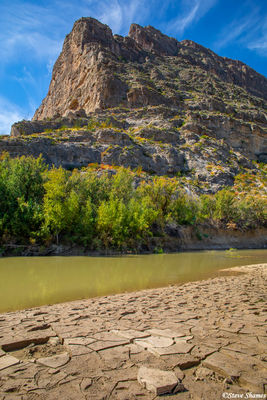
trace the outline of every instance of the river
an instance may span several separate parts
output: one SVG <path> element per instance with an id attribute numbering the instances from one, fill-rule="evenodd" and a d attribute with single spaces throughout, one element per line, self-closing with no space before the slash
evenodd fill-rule
<path id="1" fill-rule="evenodd" d="M 217 276 L 221 268 L 230 268 L 234 266 L 262 263 L 267 262 L 267 250 L 230 250 L 226 251 L 213 251 L 185 252 L 169 254 L 137 255 L 105 257 L 22 257 L 0 258 L 0 312 L 4 312 L 85 298 L 165 286 L 199 280 Z"/>

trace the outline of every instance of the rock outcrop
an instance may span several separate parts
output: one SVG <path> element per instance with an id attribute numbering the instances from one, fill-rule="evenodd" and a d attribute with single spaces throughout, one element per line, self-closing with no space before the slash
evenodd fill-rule
<path id="1" fill-rule="evenodd" d="M 72 32 L 66 36 L 61 54 L 55 64 L 48 93 L 31 121 L 22 121 L 13 125 L 10 138 L 0 139 L 0 152 L 7 151 L 13 156 L 24 154 L 38 156 L 41 152 L 48 163 L 67 168 L 79 168 L 92 163 L 127 166 L 133 168 L 141 167 L 148 173 L 171 176 L 182 173 L 201 182 L 207 190 L 215 191 L 224 185 L 232 185 L 235 176 L 244 168 L 258 170 L 252 161 L 267 162 L 267 118 L 266 113 L 267 79 L 241 62 L 221 57 L 200 45 L 189 40 L 178 41 L 163 34 L 152 26 L 144 27 L 132 23 L 128 36 L 113 35 L 109 27 L 92 18 L 82 18 L 75 22 Z"/>
<path id="2" fill-rule="evenodd" d="M 75 22 L 72 32 L 66 37 L 61 54 L 55 64 L 48 94 L 34 116 L 33 120 L 40 120 L 57 116 L 65 116 L 69 111 L 84 109 L 86 113 L 102 109 L 123 105 L 129 107 L 165 104 L 177 105 L 179 101 L 179 95 L 170 96 L 162 90 L 160 95 L 151 94 L 150 88 L 155 88 L 159 82 L 151 77 L 151 82 L 137 75 L 151 73 L 154 66 L 160 70 L 163 64 L 176 64 L 176 70 L 167 66 L 159 73 L 164 83 L 159 85 L 162 89 L 172 83 L 178 91 L 181 81 L 179 74 L 180 67 L 194 66 L 199 70 L 210 74 L 211 87 L 213 81 L 217 79 L 243 88 L 253 95 L 267 99 L 267 83 L 265 78 L 241 62 L 220 57 L 211 51 L 191 41 L 187 40 L 180 42 L 163 34 L 156 29 L 150 26 L 144 28 L 136 24 L 131 25 L 128 38 L 114 35 L 109 27 L 92 18 L 82 18 Z M 161 57 L 174 57 L 170 60 L 162 60 Z"/>
<path id="3" fill-rule="evenodd" d="M 179 50 L 181 46 L 180 46 L 178 41 L 163 34 L 158 30 L 151 26 L 146 27 L 144 28 L 137 24 L 132 24 L 130 28 L 129 35 L 144 51 L 162 56 L 177 56 Z"/>

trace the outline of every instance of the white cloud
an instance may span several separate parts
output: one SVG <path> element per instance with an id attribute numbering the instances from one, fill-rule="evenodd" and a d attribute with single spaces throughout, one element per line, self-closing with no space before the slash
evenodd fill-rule
<path id="1" fill-rule="evenodd" d="M 257 17 L 255 14 L 251 14 L 248 16 L 244 17 L 240 19 L 235 19 L 229 24 L 224 28 L 219 37 L 219 38 L 215 44 L 216 49 L 220 49 L 227 46 L 228 44 L 241 39 L 245 35 L 255 27 L 257 21 Z"/>
<path id="2" fill-rule="evenodd" d="M 168 22 L 167 31 L 170 32 L 182 35 L 186 29 L 194 23 L 198 22 L 217 2 L 219 0 L 183 0 L 182 4 L 182 8 L 181 15 Z"/>
<path id="3" fill-rule="evenodd" d="M 260 33 L 259 33 L 256 38 L 254 34 L 254 37 L 250 39 L 247 46 L 250 50 L 254 50 L 258 52 L 261 55 L 267 57 L 267 18 L 264 18 L 266 19 L 262 22 L 261 20 L 260 31 Z"/>
<path id="4" fill-rule="evenodd" d="M 262 18 L 262 11 L 256 7 L 251 10 L 240 10 L 241 14 L 237 16 L 228 24 L 224 28 L 221 32 L 217 40 L 214 45 L 214 47 L 217 51 L 230 45 L 238 45 L 256 51 L 262 55 L 267 57 L 267 18 Z"/>
<path id="5" fill-rule="evenodd" d="M 184 32 L 184 31 L 194 20 L 196 18 L 197 12 L 199 9 L 199 3 L 196 3 L 193 8 L 189 11 L 189 13 L 179 20 L 178 19 L 179 25 L 179 27 L 178 28 L 180 32 Z"/>
<path id="6" fill-rule="evenodd" d="M 132 0 L 126 3 L 118 0 L 115 0 L 106 2 L 102 1 L 101 8 L 105 12 L 101 11 L 98 16 L 98 17 L 101 22 L 106 24 L 110 26 L 114 33 L 125 34 L 128 32 L 130 24 L 136 20 L 136 17 L 139 21 L 143 16 L 140 12 L 144 5 L 141 0 Z"/>
<path id="7" fill-rule="evenodd" d="M 24 117 L 22 110 L 20 108 L 13 104 L 3 97 L 0 97 L 0 135 L 6 135 L 10 133 L 10 128 L 13 123 L 23 119 Z"/>
<path id="8" fill-rule="evenodd" d="M 259 50 L 262 51 L 267 51 L 267 36 L 266 34 L 264 38 L 260 38 L 257 40 L 253 41 L 248 44 L 248 48 L 253 49 Z"/>
<path id="9" fill-rule="evenodd" d="M 26 3 L 23 4 L 15 1 L 12 7 L 16 9 L 14 14 L 11 6 L 6 4 L 1 6 L 0 23 L 1 27 L 0 34 L 0 53 L 2 62 L 9 62 L 10 60 L 22 58 L 33 59 L 35 58 L 42 59 L 49 57 L 55 58 L 60 49 L 61 45 L 58 35 L 54 33 L 63 25 L 50 9 Z M 54 25 L 56 28 L 54 31 L 50 28 Z"/>
<path id="10" fill-rule="evenodd" d="M 18 82 L 23 89 L 25 96 L 25 105 L 27 105 L 28 112 L 26 118 L 28 119 L 32 117 L 34 113 L 38 106 L 38 105 L 35 98 L 38 93 L 40 93 L 40 81 L 36 79 L 36 78 L 25 66 L 19 76 L 13 76 L 13 80 Z"/>
<path id="11" fill-rule="evenodd" d="M 115 33 L 126 34 L 130 24 L 136 18 L 140 21 L 146 13 L 139 10 L 146 9 L 145 0 L 132 0 L 128 1 L 120 0 L 101 0 L 97 2 L 89 0 L 82 0 L 78 2 L 74 2 L 70 0 L 47 1 L 46 6 L 42 6 L 37 4 L 27 3 L 27 1 L 14 0 L 11 7 L 9 0 L 4 0 L 0 6 L 0 54 L 2 62 L 6 63 L 15 59 L 26 57 L 29 59 L 36 59 L 40 61 L 47 59 L 46 63 L 51 70 L 50 64 L 54 62 L 60 51 L 65 36 L 71 29 L 75 20 L 83 16 L 91 16 L 110 26 Z"/>
<path id="12" fill-rule="evenodd" d="M 39 58 L 44 58 L 51 57 L 55 58 L 59 53 L 61 49 L 62 45 L 62 41 L 57 40 L 52 38 L 50 38 L 43 34 L 38 32 L 26 32 L 23 34 L 18 34 L 13 36 L 7 43 L 7 46 L 11 44 L 14 50 L 18 50 L 18 48 L 24 48 L 24 51 L 31 51 L 35 57 Z"/>

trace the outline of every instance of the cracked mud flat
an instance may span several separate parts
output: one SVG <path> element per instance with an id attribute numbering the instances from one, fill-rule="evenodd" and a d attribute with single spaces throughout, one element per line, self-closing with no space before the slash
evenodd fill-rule
<path id="1" fill-rule="evenodd" d="M 266 351 L 267 347 L 266 326 L 267 313 L 266 296 L 267 264 L 233 268 L 232 272 L 245 272 L 241 275 L 227 276 L 182 285 L 90 299 L 14 312 L 0 314 L 0 400 L 59 400 L 142 399 L 147 400 L 159 398 L 209 400 L 221 399 L 223 392 L 242 394 L 249 392 L 263 394 L 267 388 Z M 171 371 L 171 384 L 154 380 L 154 370 Z M 154 390 L 150 391 L 139 383 L 151 379 Z M 164 387 L 170 387 L 171 396 L 159 395 Z M 169 375 L 155 371 L 161 380 Z M 138 382 L 137 374 L 142 375 Z"/>

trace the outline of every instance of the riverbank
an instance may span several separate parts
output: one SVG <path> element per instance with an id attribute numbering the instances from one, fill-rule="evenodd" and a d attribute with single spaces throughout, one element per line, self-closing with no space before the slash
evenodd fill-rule
<path id="1" fill-rule="evenodd" d="M 224 272 L 237 274 L 182 285 L 103 297 L 0 314 L 0 345 L 0 392 L 3 399 L 51 400 L 64 399 L 72 400 L 113 399 L 156 399 L 156 394 L 142 387 L 137 380 L 138 372 L 140 381 L 147 382 L 149 370 L 139 369 L 145 367 L 174 372 L 177 382 L 170 389 L 179 391 L 171 397 L 178 400 L 200 399 L 221 399 L 223 393 L 263 393 L 266 382 L 266 313 L 265 299 L 267 274 L 267 264 L 233 268 Z M 154 380 L 154 390 L 166 387 L 166 383 Z"/>
<path id="2" fill-rule="evenodd" d="M 181 227 L 172 235 L 167 235 L 160 237 L 154 237 L 147 239 L 146 243 L 142 243 L 133 250 L 127 249 L 119 251 L 111 248 L 100 248 L 97 250 L 91 250 L 85 247 L 74 244 L 62 244 L 58 245 L 54 244 L 46 247 L 38 245 L 15 245 L 17 244 L 3 245 L 0 249 L 0 257 L 29 256 L 93 256 L 127 254 L 151 254 L 161 252 L 169 253 L 183 251 L 208 250 L 226 250 L 231 248 L 242 249 L 263 249 L 267 248 L 267 228 L 261 228 L 242 231 L 235 229 L 222 229 L 202 226 L 197 229 L 191 226 Z"/>
<path id="3" fill-rule="evenodd" d="M 266 195 L 266 168 L 259 166 L 258 175 L 248 171 L 236 176 L 230 187 L 216 186 L 211 189 L 207 183 L 203 188 L 197 180 L 193 180 L 186 176 L 168 177 L 151 175 L 121 167 L 110 170 L 89 167 L 83 170 L 68 171 L 61 168 L 48 168 L 41 158 L 24 157 L 12 159 L 5 154 L 0 162 L 0 180 L 2 193 L 0 200 L 0 254 L 16 256 L 22 255 L 105 254 L 115 254 L 166 252 L 199 249 L 226 249 L 230 247 L 247 248 L 263 248 L 267 244 Z M 207 176 L 213 176 L 210 171 Z M 221 180 L 216 178 L 217 184 Z"/>

